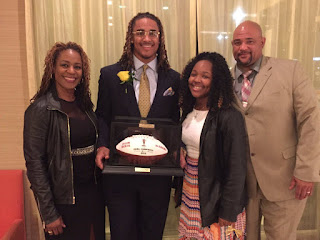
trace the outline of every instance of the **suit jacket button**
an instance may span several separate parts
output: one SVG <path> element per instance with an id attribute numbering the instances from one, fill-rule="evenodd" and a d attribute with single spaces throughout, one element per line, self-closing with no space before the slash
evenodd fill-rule
<path id="1" fill-rule="evenodd" d="M 251 153 L 252 158 L 254 155 L 255 157 L 255 153 Z"/>

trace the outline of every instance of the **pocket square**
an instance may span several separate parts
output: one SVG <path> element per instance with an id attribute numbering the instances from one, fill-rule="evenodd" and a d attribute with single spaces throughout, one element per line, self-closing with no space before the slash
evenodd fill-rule
<path id="1" fill-rule="evenodd" d="M 163 94 L 163 96 L 173 96 L 175 93 L 173 89 L 171 88 L 173 87 L 169 87 Z"/>

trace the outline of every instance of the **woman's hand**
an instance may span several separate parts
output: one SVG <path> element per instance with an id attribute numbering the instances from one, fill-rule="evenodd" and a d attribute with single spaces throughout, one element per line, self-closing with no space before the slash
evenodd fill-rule
<path id="1" fill-rule="evenodd" d="M 219 218 L 219 223 L 220 227 L 225 226 L 229 226 L 233 224 L 235 222 L 230 222 L 221 218 Z"/>
<path id="2" fill-rule="evenodd" d="M 186 166 L 187 165 L 186 160 L 186 151 L 185 149 L 181 147 L 180 150 L 180 165 L 183 170 Z"/>
<path id="3" fill-rule="evenodd" d="M 59 217 L 58 219 L 54 221 L 49 224 L 46 225 L 45 230 L 49 235 L 58 235 L 63 233 L 63 228 L 67 227 L 66 226 L 63 221 L 62 218 L 63 217 Z"/>
<path id="4" fill-rule="evenodd" d="M 97 149 L 97 152 L 95 160 L 96 165 L 102 170 L 103 170 L 103 162 L 107 159 L 109 159 L 110 150 L 107 148 L 103 146 Z"/>

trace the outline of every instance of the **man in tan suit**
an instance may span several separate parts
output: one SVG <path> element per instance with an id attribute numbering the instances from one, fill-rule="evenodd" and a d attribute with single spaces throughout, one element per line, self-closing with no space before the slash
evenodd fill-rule
<path id="1" fill-rule="evenodd" d="M 296 240 L 296 231 L 308 197 L 312 194 L 314 187 L 314 182 L 320 182 L 320 116 L 318 103 L 311 82 L 304 72 L 299 62 L 295 61 L 278 59 L 262 56 L 262 50 L 266 40 L 262 35 L 261 27 L 256 22 L 246 21 L 241 24 L 235 29 L 232 43 L 234 56 L 237 63 L 233 72 L 235 78 L 234 87 L 236 96 L 236 106 L 244 115 L 248 134 L 250 150 L 248 160 L 248 168 L 247 179 L 249 200 L 247 208 L 247 240 L 260 240 L 260 225 L 262 214 L 264 217 L 264 229 L 268 240 Z"/>

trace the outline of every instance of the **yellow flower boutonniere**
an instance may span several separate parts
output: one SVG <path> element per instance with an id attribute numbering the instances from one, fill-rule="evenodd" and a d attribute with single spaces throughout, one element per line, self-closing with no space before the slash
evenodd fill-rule
<path id="1" fill-rule="evenodd" d="M 117 76 L 118 76 L 121 82 L 119 83 L 121 84 L 128 83 L 132 85 L 133 80 L 136 79 L 135 76 L 135 72 L 133 71 L 129 72 L 131 71 L 122 71 L 118 72 Z M 127 86 L 126 88 L 126 94 L 127 92 Z"/>

